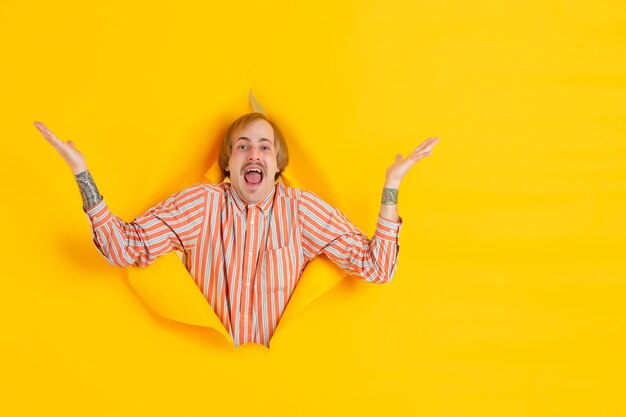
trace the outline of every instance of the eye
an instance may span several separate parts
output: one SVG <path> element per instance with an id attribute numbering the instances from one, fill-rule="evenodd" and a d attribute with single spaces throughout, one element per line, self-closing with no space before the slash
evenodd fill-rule
<path id="1" fill-rule="evenodd" d="M 237 148 L 237 149 L 244 150 L 248 147 L 245 145 L 239 145 Z"/>
<path id="2" fill-rule="evenodd" d="M 264 150 L 270 150 L 270 147 L 266 145 L 261 148 Z"/>

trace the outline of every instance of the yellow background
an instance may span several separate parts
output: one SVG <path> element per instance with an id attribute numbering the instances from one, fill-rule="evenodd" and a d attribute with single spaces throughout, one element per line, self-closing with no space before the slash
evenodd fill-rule
<path id="1" fill-rule="evenodd" d="M 624 248 L 626 233 L 626 7 L 620 2 L 544 1 L 540 2 L 450 1 L 195 2 L 187 4 L 113 1 L 97 4 L 64 0 L 52 2 L 3 2 L 0 6 L 2 124 L 2 278 L 0 282 L 0 415 L 265 415 L 522 416 L 626 416 L 626 284 Z M 229 121 L 248 110 L 248 88 L 283 128 L 291 144 L 292 169 L 308 173 L 303 184 L 337 206 L 367 234 L 373 234 L 385 169 L 397 152 L 406 153 L 429 136 L 442 137 L 432 156 L 416 165 L 400 189 L 400 213 L 404 221 L 397 274 L 389 285 L 377 286 L 350 277 L 294 318 L 273 341 L 271 350 L 249 344 L 235 350 L 213 332 L 164 320 L 150 310 L 121 277 L 96 251 L 71 172 L 32 126 L 34 120 L 44 121 L 61 139 L 76 141 L 112 210 L 127 221 L 180 188 L 198 181 L 212 164 L 219 138 Z"/>

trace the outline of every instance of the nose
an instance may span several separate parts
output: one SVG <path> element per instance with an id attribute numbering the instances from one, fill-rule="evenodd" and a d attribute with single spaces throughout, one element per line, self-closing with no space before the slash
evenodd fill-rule
<path id="1" fill-rule="evenodd" d="M 259 152 L 257 148 L 256 147 L 252 147 L 250 150 L 248 157 L 248 160 L 252 161 L 253 160 L 260 160 Z"/>

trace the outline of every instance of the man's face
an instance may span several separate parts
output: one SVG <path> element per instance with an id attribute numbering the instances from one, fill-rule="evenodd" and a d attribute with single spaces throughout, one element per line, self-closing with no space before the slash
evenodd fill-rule
<path id="1" fill-rule="evenodd" d="M 273 188 L 275 175 L 278 171 L 277 165 L 276 152 L 274 145 L 274 132 L 272 127 L 266 120 L 258 119 L 234 132 L 232 139 L 232 149 L 228 165 L 231 185 L 241 199 L 249 203 L 256 203 L 265 199 Z"/>

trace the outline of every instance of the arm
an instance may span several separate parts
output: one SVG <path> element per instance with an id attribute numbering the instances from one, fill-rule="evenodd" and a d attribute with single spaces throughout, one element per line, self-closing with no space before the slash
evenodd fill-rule
<path id="1" fill-rule="evenodd" d="M 110 212 L 104 199 L 100 200 L 96 205 L 85 211 L 91 223 L 93 232 L 93 243 L 110 264 L 117 266 L 125 266 L 134 265 L 144 267 L 154 262 L 156 258 L 173 250 L 188 252 L 195 244 L 200 234 L 207 207 L 207 190 L 201 185 L 196 185 L 188 188 L 169 197 L 129 223 L 125 222 Z"/>
<path id="2" fill-rule="evenodd" d="M 79 188 L 83 202 L 83 209 L 86 210 L 90 209 L 103 199 L 89 171 L 87 170 L 75 175 L 75 178 Z"/>
<path id="3" fill-rule="evenodd" d="M 71 141 L 66 142 L 60 141 L 43 123 L 35 122 L 35 126 L 66 162 L 75 176 L 83 202 L 83 208 L 92 225 L 94 244 L 110 264 L 118 266 L 138 265 L 145 266 L 153 262 L 159 256 L 173 250 L 185 250 L 195 243 L 205 211 L 206 192 L 200 187 L 193 187 L 176 194 L 147 211 L 141 216 L 130 223 L 126 223 L 110 212 L 89 171 L 84 157 Z"/>
<path id="4" fill-rule="evenodd" d="M 303 192 L 299 206 L 300 212 L 304 254 L 307 262 L 319 253 L 324 253 L 330 259 L 348 272 L 369 282 L 382 283 L 390 281 L 395 271 L 397 256 L 399 250 L 398 237 L 401 224 L 397 206 L 399 185 L 406 174 L 419 160 L 431 154 L 431 149 L 438 142 L 438 138 L 429 138 L 404 159 L 398 154 L 395 161 L 387 170 L 376 231 L 371 240 L 365 236 L 338 210 L 325 203 L 318 197 L 311 193 Z"/>
<path id="5" fill-rule="evenodd" d="M 321 253 L 325 254 L 328 258 L 350 274 L 374 283 L 382 283 L 390 281 L 395 270 L 398 248 L 398 235 L 400 227 L 400 223 L 387 220 L 379 216 L 376 231 L 371 241 L 359 230 L 337 209 L 327 204 L 316 195 L 309 192 L 302 192 L 299 203 L 299 219 L 302 239 L 303 253 L 307 262 Z"/>

